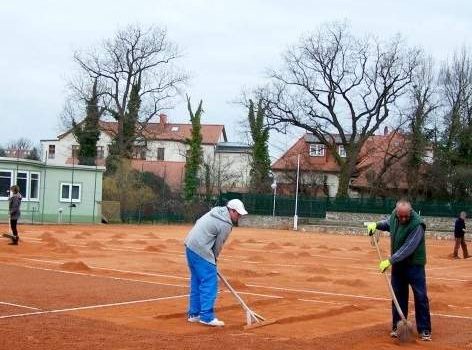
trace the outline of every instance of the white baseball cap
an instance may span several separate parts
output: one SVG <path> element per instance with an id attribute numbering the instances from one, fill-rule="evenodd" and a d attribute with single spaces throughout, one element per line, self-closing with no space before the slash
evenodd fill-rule
<path id="1" fill-rule="evenodd" d="M 227 207 L 236 211 L 241 215 L 245 215 L 249 213 L 245 210 L 245 209 L 244 205 L 242 201 L 238 199 L 233 199 L 229 201 L 228 202 L 226 206 L 228 206 Z"/>

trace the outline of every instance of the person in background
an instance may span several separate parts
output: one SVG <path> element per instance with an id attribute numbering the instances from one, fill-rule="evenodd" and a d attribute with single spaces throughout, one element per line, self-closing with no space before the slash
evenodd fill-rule
<path id="1" fill-rule="evenodd" d="M 459 216 L 456 220 L 454 230 L 455 244 L 453 254 L 453 259 L 459 259 L 458 252 L 461 246 L 463 253 L 463 258 L 466 259 L 470 257 L 468 253 L 467 245 L 464 238 L 466 229 L 465 222 L 467 215 L 465 211 L 462 211 Z"/>
<path id="2" fill-rule="evenodd" d="M 233 199 L 228 202 L 226 206 L 215 207 L 198 219 L 193 227 L 188 234 L 185 240 L 185 245 L 187 261 L 191 276 L 190 285 L 190 292 L 188 314 L 188 321 L 193 323 L 198 322 L 209 326 L 218 327 L 224 326 L 224 322 L 216 318 L 214 312 L 214 306 L 218 291 L 217 260 L 225 242 L 232 230 L 233 226 L 237 224 L 241 216 L 248 214 L 244 207 L 243 202 L 238 199 Z"/>
<path id="3" fill-rule="evenodd" d="M 17 224 L 21 214 L 20 208 L 21 204 L 22 197 L 20 193 L 20 189 L 18 185 L 15 185 L 10 188 L 9 207 L 10 225 L 12 233 L 12 240 L 11 245 L 18 245 L 19 237 L 17 228 Z"/>
<path id="4" fill-rule="evenodd" d="M 392 266 L 391 277 L 392 287 L 405 317 L 408 316 L 409 285 L 414 295 L 416 325 L 419 336 L 422 341 L 431 341 L 431 324 L 429 302 L 427 291 L 425 270 L 426 258 L 425 230 L 426 226 L 420 216 L 413 209 L 409 200 L 399 200 L 389 219 L 375 223 L 369 223 L 367 227 L 369 236 L 373 234 L 378 230 L 390 232 L 391 240 L 391 257 L 382 261 L 378 267 L 383 274 L 388 268 Z M 397 337 L 396 325 L 401 319 L 392 301 L 392 326 L 391 337 Z"/>

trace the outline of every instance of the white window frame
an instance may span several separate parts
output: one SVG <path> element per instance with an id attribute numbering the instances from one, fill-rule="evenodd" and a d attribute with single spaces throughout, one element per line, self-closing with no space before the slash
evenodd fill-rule
<path id="1" fill-rule="evenodd" d="M 13 187 L 14 179 L 14 171 L 9 169 L 0 169 L 0 172 L 9 172 L 10 174 L 10 183 L 9 187 L 10 189 L 12 185 Z M 0 196 L 0 200 L 8 200 L 9 197 L 7 196 Z"/>
<path id="2" fill-rule="evenodd" d="M 97 145 L 96 148 L 96 159 L 105 159 L 105 147 L 103 146 Z M 99 153 L 101 153 L 101 157 L 100 155 Z M 100 148 L 100 152 L 99 150 Z"/>
<path id="3" fill-rule="evenodd" d="M 29 197 L 30 181 L 30 173 L 29 171 L 25 171 L 18 170 L 15 174 L 15 179 L 14 183 L 18 185 L 18 174 L 21 173 L 25 173 L 26 175 L 26 189 L 24 189 L 25 196 L 22 197 L 22 200 L 27 201 L 29 201 Z M 20 185 L 20 189 L 21 191 L 21 187 Z"/>
<path id="4" fill-rule="evenodd" d="M 163 147 L 157 147 L 156 153 L 156 157 L 158 161 L 164 161 L 165 159 L 165 148 Z M 162 156 L 163 156 L 161 160 L 159 157 L 159 150 L 161 150 L 162 148 Z"/>
<path id="5" fill-rule="evenodd" d="M 56 155 L 57 148 L 55 144 L 48 144 L 47 153 L 47 159 L 55 159 L 55 155 Z M 53 146 L 54 148 L 54 152 L 51 158 L 50 147 Z"/>
<path id="6" fill-rule="evenodd" d="M 40 193 L 41 181 L 41 172 L 31 171 L 29 175 L 28 188 L 28 195 L 29 201 L 39 202 Z M 37 178 L 38 184 L 37 189 L 38 187 L 38 193 L 37 198 L 31 198 L 31 190 L 32 174 L 38 175 L 38 180 Z"/>
<path id="7" fill-rule="evenodd" d="M 309 155 L 312 157 L 324 157 L 325 155 L 325 147 L 323 144 L 317 143 L 315 144 L 310 144 L 309 149 Z"/>
<path id="8" fill-rule="evenodd" d="M 76 183 L 72 184 L 72 183 L 61 182 L 60 184 L 59 195 L 59 200 L 60 202 L 69 203 L 80 203 L 81 201 L 81 184 Z M 77 199 L 73 199 L 71 198 L 72 194 L 72 186 L 78 186 L 79 188 L 79 198 Z M 63 186 L 69 186 L 68 197 L 69 198 L 63 198 L 62 195 L 62 190 Z"/>
<path id="9" fill-rule="evenodd" d="M 344 145 L 338 145 L 338 155 L 342 158 L 346 158 L 347 156 L 347 155 Z"/>

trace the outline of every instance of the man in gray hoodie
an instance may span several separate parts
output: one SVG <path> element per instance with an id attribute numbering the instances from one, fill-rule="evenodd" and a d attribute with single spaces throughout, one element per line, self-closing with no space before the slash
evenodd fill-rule
<path id="1" fill-rule="evenodd" d="M 216 327 L 220 327 L 224 326 L 224 322 L 217 319 L 214 314 L 214 305 L 216 300 L 218 287 L 217 266 L 217 260 L 222 248 L 230 233 L 234 224 L 236 224 L 241 216 L 247 214 L 243 204 L 239 199 L 233 199 L 228 202 L 226 206 L 213 208 L 199 219 L 186 237 L 185 241 L 187 261 L 191 276 L 188 316 L 188 322 L 199 322 L 203 324 Z"/>

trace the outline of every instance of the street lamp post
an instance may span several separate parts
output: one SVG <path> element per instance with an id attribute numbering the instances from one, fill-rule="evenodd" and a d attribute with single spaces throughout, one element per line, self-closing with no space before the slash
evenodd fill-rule
<path id="1" fill-rule="evenodd" d="M 273 184 L 272 182 L 271 187 L 273 191 L 273 215 L 271 216 L 275 217 L 276 198 L 277 183 L 274 177 Z"/>

